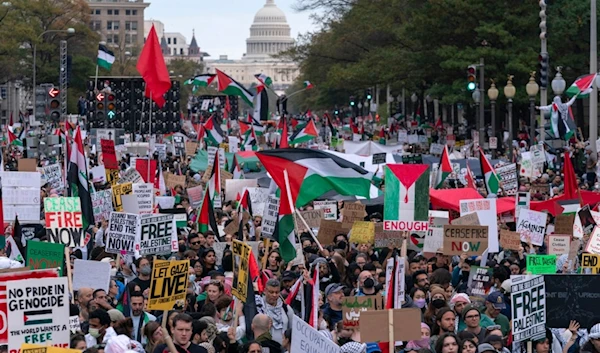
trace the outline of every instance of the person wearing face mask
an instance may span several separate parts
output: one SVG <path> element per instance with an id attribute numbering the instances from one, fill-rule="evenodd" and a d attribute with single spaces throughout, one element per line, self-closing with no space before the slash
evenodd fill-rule
<path id="1" fill-rule="evenodd" d="M 358 281 L 358 288 L 355 293 L 355 296 L 361 296 L 374 295 L 376 294 L 375 283 L 373 276 L 370 271 L 363 271 L 359 274 Z"/>
<path id="2" fill-rule="evenodd" d="M 422 318 L 425 312 L 426 302 L 426 292 L 419 288 L 413 288 L 410 292 L 410 297 L 412 298 L 414 305 L 420 309 Z"/>
<path id="3" fill-rule="evenodd" d="M 111 320 L 109 314 L 104 309 L 98 309 L 90 312 L 88 321 L 89 325 L 88 334 L 85 335 L 86 344 L 88 348 L 95 346 L 100 343 L 105 343 L 111 339 L 117 336 L 116 332 L 114 330 L 111 326 Z"/>
<path id="4" fill-rule="evenodd" d="M 421 323 L 421 340 L 412 340 L 407 343 L 404 352 L 417 351 L 421 349 L 431 349 L 430 343 L 431 331 L 430 327 L 426 323 Z"/>
<path id="5" fill-rule="evenodd" d="M 437 285 L 432 285 L 430 295 L 430 302 L 424 315 L 424 322 L 431 326 L 435 325 L 434 324 L 437 313 L 444 307 L 448 307 L 446 293 L 443 288 Z"/>
<path id="6" fill-rule="evenodd" d="M 143 292 L 150 287 L 152 268 L 149 259 L 146 257 L 140 257 L 135 263 L 137 270 L 138 276 L 131 282 L 138 284 Z"/>

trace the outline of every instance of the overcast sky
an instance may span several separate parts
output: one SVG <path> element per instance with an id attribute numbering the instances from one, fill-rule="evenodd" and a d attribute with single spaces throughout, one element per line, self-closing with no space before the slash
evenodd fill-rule
<path id="1" fill-rule="evenodd" d="M 227 55 L 232 59 L 240 59 L 246 48 L 245 40 L 249 37 L 249 28 L 253 22 L 254 16 L 264 5 L 267 0 L 150 0 L 150 5 L 145 11 L 145 20 L 158 20 L 164 23 L 166 32 L 179 32 L 183 34 L 189 44 L 194 28 L 197 42 L 202 51 L 209 53 L 213 59 L 221 55 Z M 292 32 L 292 38 L 296 38 L 298 34 L 312 30 L 316 27 L 309 18 L 309 13 L 299 13 L 292 9 L 297 0 L 275 0 L 276 5 L 285 13 Z"/>

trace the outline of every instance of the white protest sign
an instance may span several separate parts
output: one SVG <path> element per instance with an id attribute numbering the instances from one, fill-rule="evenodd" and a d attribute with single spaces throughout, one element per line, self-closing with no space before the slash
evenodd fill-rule
<path id="1" fill-rule="evenodd" d="M 443 151 L 444 147 L 444 145 L 436 143 L 432 143 L 430 146 L 430 154 L 435 155 L 441 155 Z"/>
<path id="2" fill-rule="evenodd" d="M 123 212 L 136 214 L 140 214 L 137 197 L 138 196 L 130 194 L 128 195 L 121 195 L 121 201 L 122 207 L 121 211 Z"/>
<path id="3" fill-rule="evenodd" d="M 133 167 L 131 167 L 121 174 L 121 176 L 119 180 L 119 184 L 122 184 L 130 182 L 135 184 L 136 183 L 143 183 L 144 181 L 142 177 L 138 171 Z"/>
<path id="4" fill-rule="evenodd" d="M 138 242 L 136 245 L 136 256 L 170 254 L 178 251 L 177 229 L 173 214 L 154 214 L 150 215 L 141 215 L 140 222 L 140 226 L 138 234 Z"/>
<path id="5" fill-rule="evenodd" d="M 239 151 L 239 147 L 240 139 L 237 137 L 233 136 L 229 136 L 228 139 L 228 148 L 230 153 L 236 153 Z"/>
<path id="6" fill-rule="evenodd" d="M 100 165 L 90 169 L 90 173 L 92 182 L 96 182 L 105 183 L 107 182 L 106 177 L 106 169 L 104 165 Z"/>
<path id="7" fill-rule="evenodd" d="M 261 227 L 261 234 L 272 236 L 278 219 L 279 203 L 280 199 L 271 194 L 268 199 L 267 205 L 264 210 Z"/>
<path id="8" fill-rule="evenodd" d="M 111 263 L 88 260 L 82 260 L 76 259 L 74 263 L 73 276 L 73 290 L 78 290 L 82 288 L 104 289 L 107 293 L 109 289 Z M 66 316 L 68 319 L 68 314 Z"/>
<path id="9" fill-rule="evenodd" d="M 600 256 L 600 227 L 594 227 L 594 229 L 586 245 L 584 250 L 587 252 L 594 254 L 599 254 Z"/>
<path id="10" fill-rule="evenodd" d="M 266 206 L 269 196 L 269 189 L 267 188 L 251 187 L 246 188 L 249 192 L 250 199 L 252 204 L 252 209 L 253 215 L 262 215 Z"/>
<path id="11" fill-rule="evenodd" d="M 490 253 L 499 252 L 498 229 L 496 209 L 496 199 L 474 199 L 470 200 L 460 200 L 460 217 L 473 213 L 477 214 L 481 226 L 488 226 L 488 248 Z"/>
<path id="12" fill-rule="evenodd" d="M 257 187 L 257 179 L 226 179 L 225 182 L 225 200 L 236 200 L 239 193 L 240 198 L 243 194 L 244 188 L 249 187 Z"/>
<path id="13" fill-rule="evenodd" d="M 32 221 L 39 222 L 40 218 L 40 208 L 41 204 L 40 200 L 41 174 L 38 172 L 0 172 L 0 186 L 2 190 L 3 216 L 5 222 L 11 222 L 15 220 L 15 216 L 18 215 L 19 220 L 22 224 L 24 221 Z"/>
<path id="14" fill-rule="evenodd" d="M 155 196 L 155 200 L 156 204 L 160 206 L 160 208 L 166 209 L 170 209 L 174 208 L 175 202 L 175 197 L 171 196 Z"/>
<path id="15" fill-rule="evenodd" d="M 533 245 L 541 246 L 543 244 L 546 228 L 547 214 L 543 212 L 540 212 L 522 208 L 519 211 L 518 219 L 516 229 L 521 235 L 521 241 L 528 242 L 527 238 L 530 237 Z"/>
<path id="16" fill-rule="evenodd" d="M 108 253 L 126 255 L 134 255 L 134 247 L 136 238 L 138 221 L 138 216 L 135 214 L 116 212 L 111 212 L 107 232 L 106 246 L 105 251 Z"/>
<path id="17" fill-rule="evenodd" d="M 290 351 L 293 352 L 312 352 L 335 353 L 340 353 L 341 351 L 339 346 L 331 340 L 323 337 L 318 331 L 309 325 L 300 318 L 294 315 L 292 325 L 292 339 Z"/>
<path id="18" fill-rule="evenodd" d="M 108 220 L 111 212 L 113 211 L 112 196 L 112 189 L 107 189 L 105 190 L 101 190 L 91 194 L 92 203 L 94 216 L 94 221 L 97 223 L 103 220 Z"/>
<path id="19" fill-rule="evenodd" d="M 533 340 L 546 336 L 546 309 L 545 284 L 543 276 L 520 276 L 511 276 L 511 305 L 513 316 L 512 320 L 513 338 L 513 342 L 519 342 L 530 339 Z"/>
<path id="20" fill-rule="evenodd" d="M 56 163 L 51 165 L 46 166 L 36 169 L 42 174 L 41 177 L 45 182 L 49 184 L 52 189 L 60 189 L 64 188 L 64 181 L 62 175 L 62 169 L 60 164 Z"/>
<path id="21" fill-rule="evenodd" d="M 546 158 L 545 154 L 544 147 L 543 145 L 537 144 L 530 147 L 531 158 L 532 162 L 537 165 L 546 163 Z"/>
<path id="22" fill-rule="evenodd" d="M 153 200 L 153 196 L 154 186 L 152 183 L 136 183 L 132 185 L 133 190 L 133 194 L 136 196 L 138 204 L 138 209 L 140 214 L 149 214 L 153 213 L 154 204 Z"/>
<path id="23" fill-rule="evenodd" d="M 394 303 L 395 307 L 400 308 L 405 300 L 405 264 L 406 262 L 404 257 L 397 256 L 396 259 L 395 287 L 396 288 L 395 293 Z"/>
<path id="24" fill-rule="evenodd" d="M 8 333 L 8 352 L 19 352 L 22 343 L 30 343 L 42 345 L 64 346 L 68 347 L 70 340 L 70 328 L 69 317 L 70 309 L 68 280 L 67 277 L 49 278 L 6 281 L 6 305 L 8 309 L 7 321 L 11 324 Z"/>
<path id="25" fill-rule="evenodd" d="M 213 165 L 215 157 L 217 150 L 219 150 L 219 159 L 220 169 L 225 169 L 226 162 L 225 159 L 225 152 L 223 148 L 218 148 L 213 146 L 209 146 L 207 149 L 207 168 L 208 168 Z"/>
<path id="26" fill-rule="evenodd" d="M 313 206 L 315 210 L 323 209 L 324 214 L 324 218 L 322 219 L 329 220 L 337 220 L 337 201 L 314 201 Z"/>
<path id="27" fill-rule="evenodd" d="M 74 315 L 69 317 L 69 324 L 72 335 L 73 334 L 79 331 L 81 331 L 81 326 L 80 322 L 79 317 L 78 315 Z"/>
<path id="28" fill-rule="evenodd" d="M 426 232 L 424 241 L 423 250 L 424 253 L 435 253 L 440 252 L 443 248 L 444 237 L 444 233 L 443 228 L 431 228 Z"/>

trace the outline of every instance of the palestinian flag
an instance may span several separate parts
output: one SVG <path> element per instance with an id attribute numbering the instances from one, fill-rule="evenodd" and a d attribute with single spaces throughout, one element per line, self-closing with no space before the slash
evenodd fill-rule
<path id="1" fill-rule="evenodd" d="M 384 168 L 385 178 L 384 221 L 403 222 L 413 222 L 418 221 L 423 222 L 429 220 L 429 187 L 430 179 L 429 166 L 424 164 L 387 164 Z"/>
<path id="2" fill-rule="evenodd" d="M 70 163 L 69 165 L 67 181 L 70 186 L 70 193 L 72 197 L 79 197 L 80 199 L 82 214 L 82 218 L 84 233 L 90 225 L 94 225 L 93 207 L 92 206 L 91 195 L 89 191 L 88 174 L 80 128 L 78 126 L 75 131 L 75 135 L 71 147 Z M 93 244 L 93 242 L 89 242 L 89 244 Z"/>
<path id="3" fill-rule="evenodd" d="M 263 135 L 265 130 L 265 128 L 261 123 L 261 122 L 257 120 L 251 115 L 249 115 L 248 118 L 248 124 L 252 124 L 254 130 L 256 135 L 259 136 Z"/>
<path id="4" fill-rule="evenodd" d="M 473 177 L 473 175 L 470 169 L 470 167 L 468 162 L 467 160 L 466 166 L 467 174 L 466 172 L 465 178 L 467 182 L 467 188 L 472 188 L 476 190 L 477 190 L 476 182 L 475 181 Z"/>
<path id="5" fill-rule="evenodd" d="M 37 325 L 52 324 L 53 320 L 53 309 L 41 309 L 39 310 L 31 310 L 23 312 L 23 320 L 25 326 Z"/>
<path id="6" fill-rule="evenodd" d="M 218 92 L 224 93 L 228 95 L 232 95 L 241 97 L 250 107 L 254 107 L 253 104 L 254 97 L 250 91 L 249 91 L 242 85 L 223 72 L 217 69 L 218 88 Z"/>
<path id="7" fill-rule="evenodd" d="M 244 213 L 248 213 L 251 217 L 253 216 L 250 195 L 248 189 L 245 189 L 243 195 L 239 201 L 238 210 L 238 221 L 239 225 L 238 234 L 238 240 L 243 241 L 243 232 L 244 222 L 243 223 L 244 216 L 243 218 Z"/>
<path id="8" fill-rule="evenodd" d="M 289 291 L 288 295 L 285 299 L 285 303 L 288 305 L 292 305 L 292 304 L 297 297 L 298 293 L 303 289 L 303 285 L 304 279 L 305 278 L 301 277 L 296 280 L 296 281 L 292 286 Z"/>
<path id="9" fill-rule="evenodd" d="M 205 190 L 203 201 L 200 208 L 198 209 L 197 220 L 197 231 L 204 234 L 209 230 L 212 230 L 215 234 L 219 234 L 215 217 L 214 213 L 213 204 L 210 197 L 210 193 L 208 187 Z"/>
<path id="10" fill-rule="evenodd" d="M 211 116 L 204 125 L 204 131 L 206 135 L 205 139 L 207 143 L 212 146 L 218 147 L 223 141 L 223 134 L 220 126 L 215 121 L 214 116 Z"/>
<path id="11" fill-rule="evenodd" d="M 11 126 L 8 126 L 7 129 L 9 144 L 10 145 L 23 146 L 22 140 L 21 140 L 14 134 L 13 129 Z"/>
<path id="12" fill-rule="evenodd" d="M 215 158 L 212 165 L 212 170 L 211 175 L 208 182 L 208 188 L 209 196 L 213 205 L 218 208 L 222 207 L 221 206 L 221 180 L 219 158 L 219 149 L 217 149 L 215 154 Z"/>
<path id="13" fill-rule="evenodd" d="M 383 145 L 386 145 L 386 135 L 385 128 L 386 127 L 382 126 L 379 132 L 379 143 Z"/>
<path id="14" fill-rule="evenodd" d="M 560 103 L 560 97 L 554 97 L 559 102 L 554 102 L 549 106 L 552 112 L 551 117 L 551 126 L 553 133 L 556 138 L 561 138 L 566 141 L 570 140 L 571 137 L 575 134 L 576 130 L 576 126 L 574 121 L 572 112 L 571 105 L 576 98 L 574 97 L 567 103 Z"/>
<path id="15" fill-rule="evenodd" d="M 318 131 L 314 122 L 311 118 L 307 123 L 307 124 L 295 132 L 291 137 L 289 143 L 292 145 L 307 142 L 318 137 Z"/>
<path id="16" fill-rule="evenodd" d="M 268 75 L 261 73 L 262 74 L 258 74 L 254 75 L 256 79 L 265 85 L 268 86 L 272 85 L 272 79 Z"/>
<path id="17" fill-rule="evenodd" d="M 585 75 L 578 77 L 570 87 L 565 92 L 567 96 L 572 97 L 577 95 L 579 99 L 583 98 L 588 97 L 591 92 L 592 92 L 594 83 L 597 76 L 594 72 L 593 74 Z"/>
<path id="18" fill-rule="evenodd" d="M 231 172 L 233 175 L 233 179 L 244 179 L 244 176 L 243 171 L 240 166 L 237 160 L 237 156 L 235 155 L 234 155 L 232 164 L 232 168 Z"/>
<path id="19" fill-rule="evenodd" d="M 277 234 L 275 238 L 280 242 L 281 256 L 287 263 L 296 257 L 294 230 L 293 208 L 303 206 L 329 191 L 333 190 L 342 195 L 353 195 L 369 198 L 378 196 L 379 190 L 371 184 L 373 174 L 354 164 L 331 154 L 322 151 L 306 149 L 281 149 L 256 152 L 257 156 L 273 180 L 281 190 L 281 195 L 279 211 L 279 222 L 277 226 Z M 284 176 L 286 169 L 288 174 L 291 199 L 291 203 L 288 197 L 287 186 Z"/>
<path id="20" fill-rule="evenodd" d="M 245 138 L 242 144 L 242 150 L 245 151 L 254 151 L 258 150 L 258 142 L 256 137 L 255 130 L 251 127 L 249 131 L 250 132 L 245 135 Z"/>
<path id="21" fill-rule="evenodd" d="M 115 60 L 115 56 L 113 52 L 108 49 L 105 45 L 101 44 L 100 43 L 98 50 L 97 65 L 104 68 L 108 70 L 110 70 Z"/>
<path id="22" fill-rule="evenodd" d="M 287 122 L 285 117 L 281 117 L 280 121 L 282 126 L 280 136 L 279 144 L 279 148 L 289 148 L 289 142 L 288 137 L 289 139 L 288 127 Z"/>
<path id="23" fill-rule="evenodd" d="M 202 87 L 206 87 L 210 85 L 214 80 L 216 76 L 217 75 L 211 74 L 201 74 L 189 79 L 183 83 L 185 84 L 183 85 L 188 85 L 193 84 L 191 85 Z"/>
<path id="24" fill-rule="evenodd" d="M 387 260 L 386 267 L 386 292 L 386 296 L 385 309 L 395 309 L 395 288 L 394 284 L 395 284 L 396 257 L 394 254 Z"/>
<path id="25" fill-rule="evenodd" d="M 269 105 L 268 92 L 265 85 L 258 85 L 257 88 L 257 93 L 255 97 L 254 110 L 254 116 L 259 117 L 260 121 L 265 121 L 269 120 Z"/>
<path id="26" fill-rule="evenodd" d="M 500 182 L 498 177 L 494 169 L 490 163 L 485 156 L 483 150 L 479 147 L 481 168 L 484 179 L 485 184 L 488 194 L 492 194 L 497 195 L 500 187 Z"/>
<path id="27" fill-rule="evenodd" d="M 443 184 L 446 179 L 452 172 L 452 166 L 450 161 L 449 156 L 448 150 L 446 145 L 444 145 L 444 149 L 441 156 L 438 170 L 436 176 L 436 180 L 434 185 L 434 189 L 440 189 L 443 185 Z"/>
<path id="28" fill-rule="evenodd" d="M 307 90 L 314 88 L 313 84 L 309 81 L 304 81 L 304 88 Z"/>

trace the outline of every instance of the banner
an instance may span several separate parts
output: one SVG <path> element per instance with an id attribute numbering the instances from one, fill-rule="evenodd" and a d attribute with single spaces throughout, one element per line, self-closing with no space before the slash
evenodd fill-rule
<path id="1" fill-rule="evenodd" d="M 23 343 L 30 343 L 68 347 L 70 342 L 70 330 L 69 321 L 70 309 L 68 280 L 65 276 L 60 278 L 51 278 L 33 279 L 7 282 L 6 286 L 8 314 L 7 318 L 10 325 L 8 332 L 8 348 L 10 352 L 18 352 Z"/>
<path id="2" fill-rule="evenodd" d="M 91 194 L 92 203 L 94 216 L 94 222 L 99 223 L 104 220 L 108 220 L 111 212 L 113 211 L 112 194 L 112 189 L 109 189 L 97 191 Z"/>
<path id="3" fill-rule="evenodd" d="M 150 215 L 140 215 L 139 238 L 136 247 L 136 256 L 171 254 L 179 249 L 174 214 L 154 214 Z"/>
<path id="4" fill-rule="evenodd" d="M 337 213 L 337 201 L 314 201 L 313 204 L 314 209 L 317 210 L 322 209 L 324 213 L 323 217 L 324 217 L 325 220 L 337 220 L 338 216 Z"/>
<path id="5" fill-rule="evenodd" d="M 520 342 L 526 340 L 535 340 L 545 337 L 546 333 L 546 306 L 547 308 L 544 276 L 511 276 L 512 283 L 511 288 L 511 305 L 513 316 L 512 320 L 513 338 L 513 342 Z M 554 308 L 564 310 L 565 303 L 562 302 Z M 578 320 L 578 317 L 571 316 L 569 320 Z M 577 303 L 578 307 L 583 303 Z M 563 327 L 561 326 L 550 326 L 553 327 Z"/>
<path id="6" fill-rule="evenodd" d="M 543 245 L 546 229 L 547 213 L 524 209 L 520 209 L 516 229 L 521 235 L 521 240 L 528 243 L 528 238 L 530 238 L 531 244 L 539 246 Z"/>
<path id="7" fill-rule="evenodd" d="M 27 264 L 31 270 L 57 268 L 64 268 L 63 262 L 64 260 L 64 245 L 45 242 L 28 240 L 27 242 L 26 257 Z"/>
<path id="8" fill-rule="evenodd" d="M 44 200 L 44 206 L 46 226 L 46 232 L 49 242 L 63 244 L 68 247 L 72 247 L 85 246 L 85 238 L 83 228 L 80 199 L 77 197 L 46 197 Z"/>
<path id="9" fill-rule="evenodd" d="M 249 278 L 249 255 L 251 250 L 250 246 L 237 240 L 233 240 L 232 253 L 233 251 L 233 270 L 232 293 L 238 299 L 245 303 L 247 298 L 247 290 Z"/>
<path id="10" fill-rule="evenodd" d="M 139 214 L 149 214 L 153 213 L 154 209 L 153 195 L 154 189 L 154 184 L 150 183 L 135 183 L 132 187 L 133 194 L 136 196 L 138 205 Z"/>
<path id="11" fill-rule="evenodd" d="M 138 216 L 135 214 L 115 212 L 111 212 L 108 226 L 106 230 L 107 235 L 106 238 L 106 244 L 105 251 L 112 254 L 131 255 L 135 255 L 134 248 L 137 232 Z"/>
<path id="12" fill-rule="evenodd" d="M 133 183 L 129 182 L 128 183 L 115 185 L 112 187 L 113 193 L 113 206 L 114 210 L 118 212 L 122 212 L 123 210 L 123 204 L 121 196 L 124 195 L 128 195 L 132 193 L 132 184 Z"/>
<path id="13" fill-rule="evenodd" d="M 185 303 L 188 284 L 189 268 L 189 260 L 175 261 L 155 260 L 153 265 L 151 282 L 147 308 L 148 311 L 155 310 L 171 310 L 177 302 Z"/>
<path id="14" fill-rule="evenodd" d="M 385 173 L 386 186 L 384 197 L 384 230 L 428 231 L 429 221 L 428 214 L 429 208 L 429 166 L 421 164 L 387 164 L 384 169 Z"/>
<path id="15" fill-rule="evenodd" d="M 444 240 L 443 251 L 445 255 L 460 255 L 466 252 L 468 256 L 478 255 L 482 255 L 488 247 L 488 241 L 489 235 L 487 226 L 473 226 L 445 225 L 444 228 Z"/>
<path id="16" fill-rule="evenodd" d="M 117 160 L 115 148 L 115 144 L 113 140 L 109 140 L 101 139 L 100 141 L 101 149 L 102 153 L 103 163 L 106 169 L 120 169 L 119 164 Z"/>

